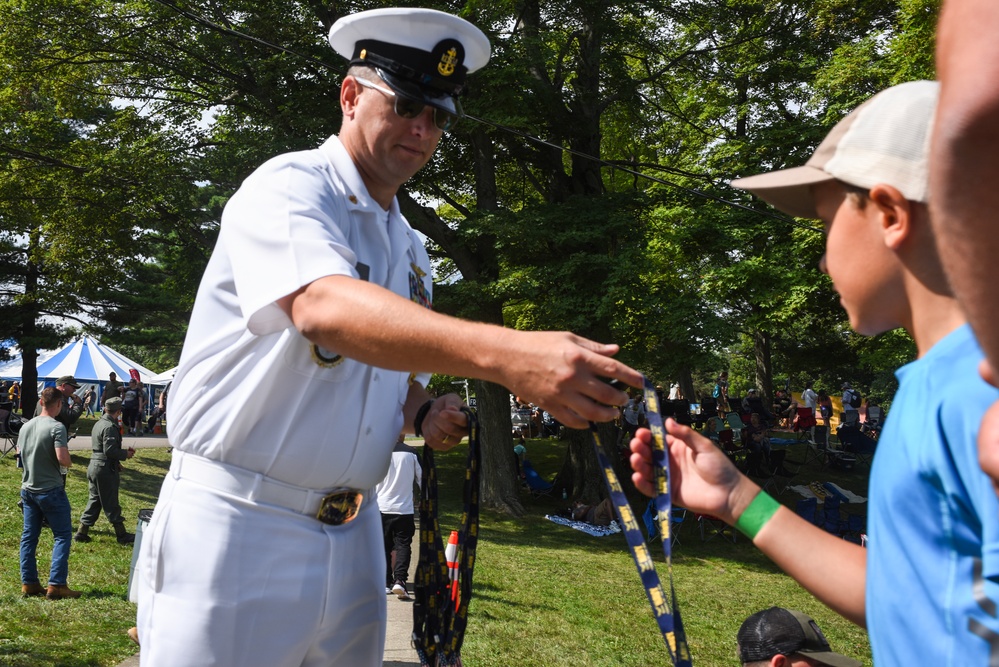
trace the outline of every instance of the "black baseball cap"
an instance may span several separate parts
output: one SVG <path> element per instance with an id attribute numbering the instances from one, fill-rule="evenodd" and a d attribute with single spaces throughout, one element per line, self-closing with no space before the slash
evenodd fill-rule
<path id="1" fill-rule="evenodd" d="M 804 655 L 820 664 L 832 667 L 862 667 L 860 662 L 831 651 L 829 644 L 813 619 L 800 612 L 777 607 L 773 607 L 754 614 L 745 620 L 737 635 L 740 659 L 742 663 L 769 660 L 776 655 L 788 656 L 796 653 Z"/>

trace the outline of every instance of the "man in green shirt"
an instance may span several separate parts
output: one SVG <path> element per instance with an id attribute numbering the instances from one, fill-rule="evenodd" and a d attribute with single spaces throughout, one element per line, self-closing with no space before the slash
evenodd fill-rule
<path id="1" fill-rule="evenodd" d="M 122 439 L 117 420 L 122 407 L 122 400 L 117 397 L 111 397 L 104 403 L 105 411 L 92 430 L 92 452 L 87 474 L 89 485 L 89 499 L 81 517 L 79 528 L 74 538 L 75 542 L 90 542 L 89 531 L 98 518 L 102 509 L 113 527 L 119 544 L 130 544 L 134 542 L 134 534 L 128 533 L 124 527 L 119 500 L 120 474 L 120 462 L 131 458 L 135 453 L 133 448 L 121 449 Z"/>
<path id="2" fill-rule="evenodd" d="M 76 598 L 82 594 L 67 586 L 68 562 L 73 532 L 70 505 L 65 490 L 60 467 L 68 468 L 71 464 L 67 443 L 67 430 L 64 424 L 56 420 L 63 408 L 64 395 L 54 386 L 43 390 L 41 397 L 41 414 L 24 425 L 19 434 L 19 445 L 23 469 L 21 492 L 23 507 L 23 528 L 20 550 L 20 564 L 23 596 L 45 596 L 51 599 Z M 54 541 L 47 589 L 41 586 L 37 570 L 36 551 L 44 517 L 53 531 Z"/>

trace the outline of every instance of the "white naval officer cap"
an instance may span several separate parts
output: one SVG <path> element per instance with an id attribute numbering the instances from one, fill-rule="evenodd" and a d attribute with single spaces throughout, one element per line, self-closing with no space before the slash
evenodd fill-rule
<path id="1" fill-rule="evenodd" d="M 335 22 L 329 33 L 329 42 L 335 51 L 349 60 L 351 65 L 363 64 L 372 66 L 393 91 L 402 96 L 452 112 L 456 110 L 455 99 L 464 88 L 466 76 L 484 66 L 490 58 L 490 43 L 484 33 L 466 20 L 444 12 L 422 8 L 381 8 L 344 16 Z"/>

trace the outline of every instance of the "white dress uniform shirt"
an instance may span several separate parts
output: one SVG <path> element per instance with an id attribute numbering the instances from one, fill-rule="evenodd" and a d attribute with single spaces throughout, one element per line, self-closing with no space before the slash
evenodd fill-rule
<path id="1" fill-rule="evenodd" d="M 399 212 L 396 200 L 387 214 L 369 195 L 351 158 L 335 136 L 316 149 L 272 158 L 247 179 L 225 207 L 219 238 L 199 289 L 180 363 L 171 391 L 171 441 L 179 450 L 244 468 L 296 486 L 320 490 L 336 487 L 373 488 L 385 475 L 389 452 L 403 426 L 402 408 L 409 388 L 409 373 L 388 370 L 337 357 L 336 350 L 316 349 L 297 329 L 275 301 L 320 278 L 336 274 L 361 278 L 428 305 L 432 287 L 429 260 L 422 243 Z M 415 378 L 425 385 L 430 375 Z"/>

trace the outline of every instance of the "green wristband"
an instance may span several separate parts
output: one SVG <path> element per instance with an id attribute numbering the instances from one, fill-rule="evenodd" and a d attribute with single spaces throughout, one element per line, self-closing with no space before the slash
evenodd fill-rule
<path id="1" fill-rule="evenodd" d="M 739 531 L 752 540 L 772 517 L 781 505 L 765 492 L 761 490 L 746 508 L 736 521 L 735 526 Z"/>

